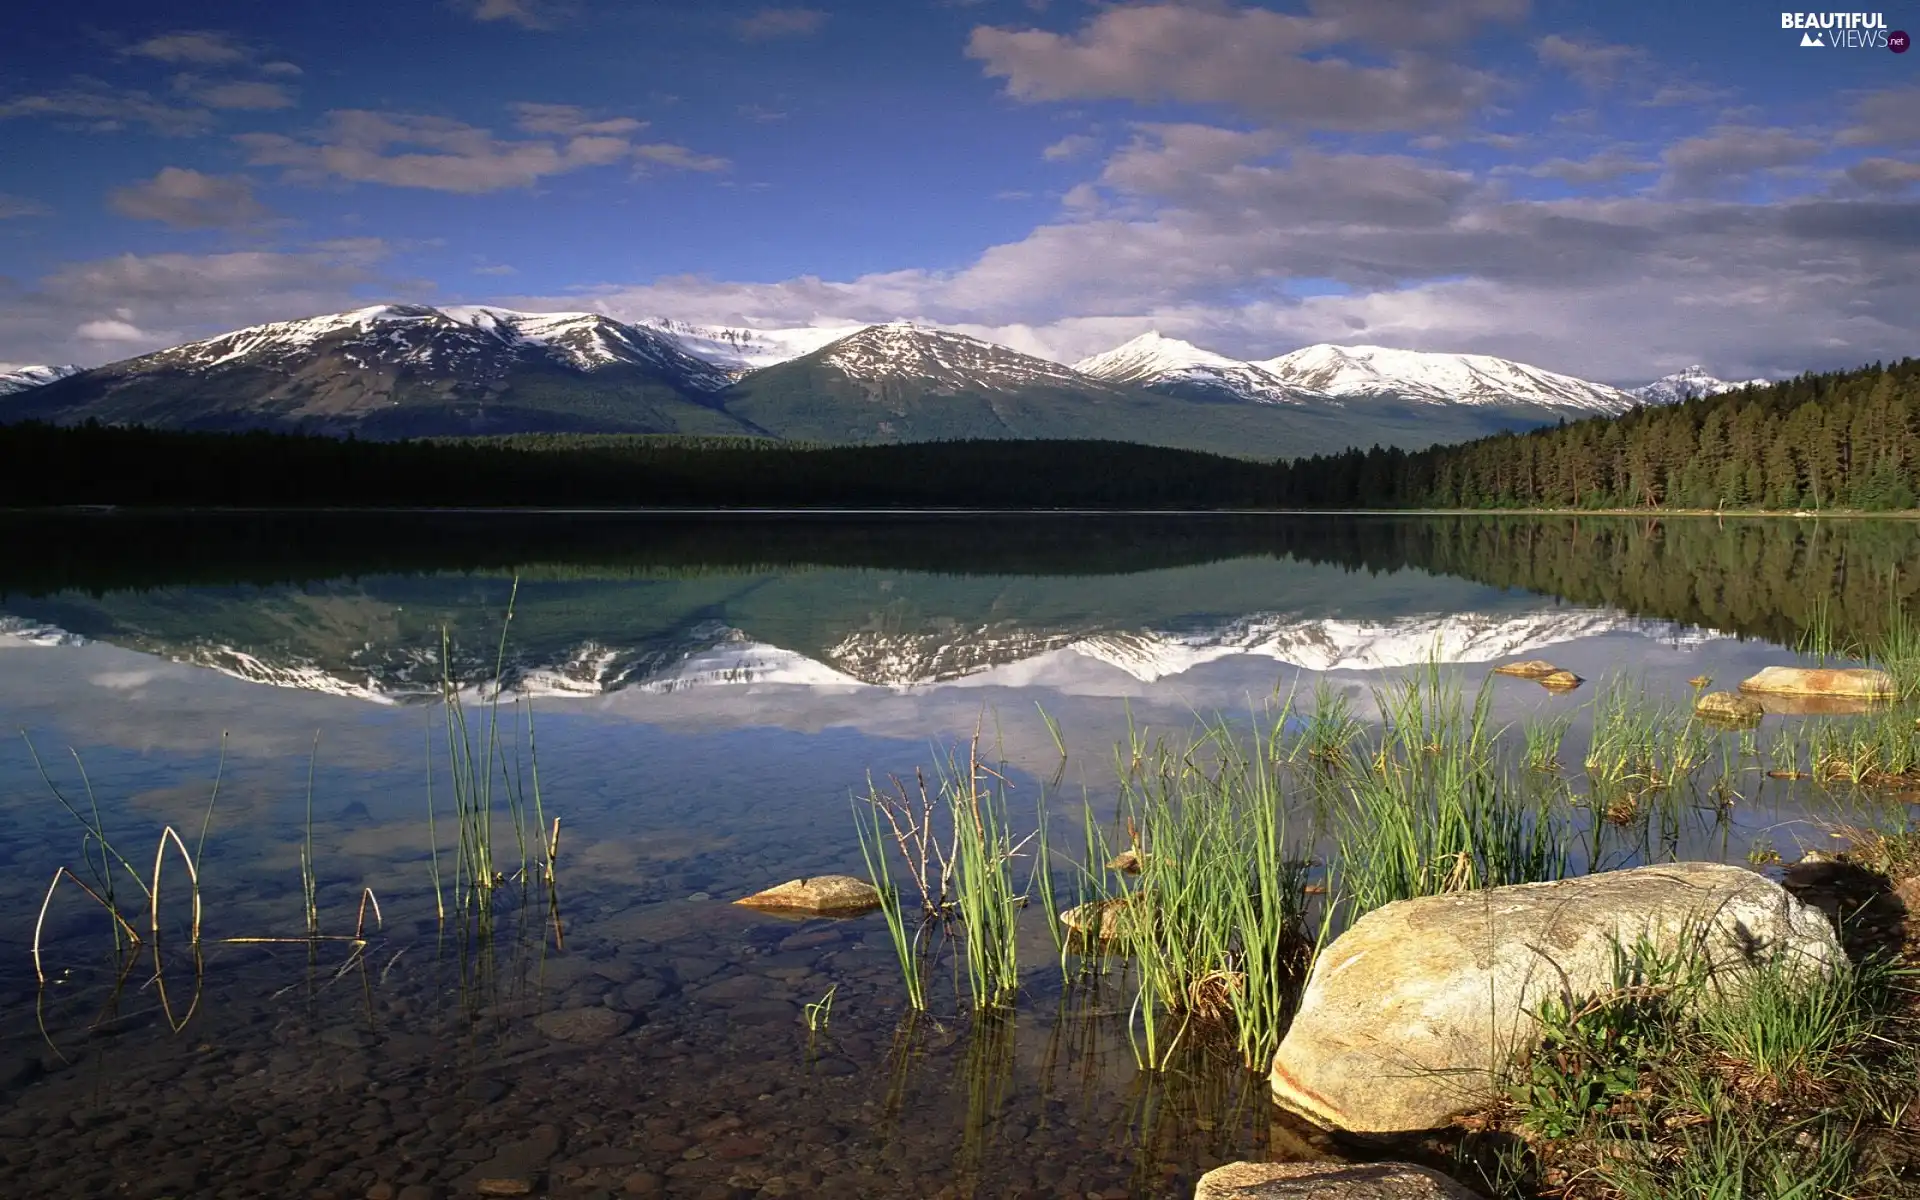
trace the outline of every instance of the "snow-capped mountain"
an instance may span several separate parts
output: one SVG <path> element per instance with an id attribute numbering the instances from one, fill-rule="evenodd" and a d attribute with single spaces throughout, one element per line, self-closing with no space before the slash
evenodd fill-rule
<path id="1" fill-rule="evenodd" d="M 1255 403 L 1303 403 L 1323 397 L 1291 385 L 1260 366 L 1207 351 L 1184 341 L 1163 336 L 1156 331 L 1143 334 L 1114 349 L 1073 363 L 1075 372 L 1114 382 L 1136 384 L 1175 394 L 1191 394 L 1199 398 L 1212 398 L 1212 393 Z"/>
<path id="2" fill-rule="evenodd" d="M 1408 351 L 1370 346 L 1314 345 L 1267 360 L 1242 362 L 1151 331 L 1107 352 L 1077 361 L 1073 369 L 1100 378 L 1201 399 L 1233 399 L 1256 402 L 1338 406 L 1355 399 L 1393 398 L 1431 404 L 1485 406 L 1521 406 L 1606 413 L 1622 412 L 1637 401 L 1618 389 L 1491 356 Z"/>
<path id="3" fill-rule="evenodd" d="M 0 373 L 0 397 L 51 383 L 78 373 L 82 369 L 73 365 L 33 365 Z"/>
<path id="4" fill-rule="evenodd" d="M 704 326 L 662 317 L 641 319 L 633 324 L 670 336 L 685 353 L 738 376 L 802 356 L 863 329 L 861 325 L 810 326 L 769 330 L 745 327 Z"/>
<path id="5" fill-rule="evenodd" d="M 1647 404 L 1666 404 L 1677 403 L 1687 399 L 1710 396 L 1751 386 L 1761 387 L 1770 385 L 1770 380 L 1757 379 L 1735 382 L 1725 381 L 1708 374 L 1702 365 L 1695 364 L 1642 386 L 1628 390 L 1628 394 Z"/>
<path id="6" fill-rule="evenodd" d="M 272 368 L 294 367 L 319 352 L 335 352 L 362 369 L 391 368 L 413 370 L 471 380 L 501 379 L 518 366 L 543 365 L 584 373 L 622 366 L 648 367 L 697 389 L 716 390 L 730 381 L 725 373 L 684 352 L 673 339 L 593 313 L 529 313 L 483 306 L 437 308 L 394 304 L 253 327 L 165 350 L 132 362 L 161 364 L 170 369 L 203 372 L 230 365 Z"/>
<path id="7" fill-rule="evenodd" d="M 1069 367 L 970 336 L 904 322 L 870 326 L 827 345 L 809 358 L 814 365 L 833 368 L 852 380 L 870 384 L 890 380 L 914 379 L 948 390 L 1009 390 L 1041 384 L 1076 389 L 1101 386 L 1098 382 Z"/>
<path id="8" fill-rule="evenodd" d="M 1408 351 L 1375 346 L 1316 344 L 1273 358 L 1252 363 L 1288 384 L 1340 400 L 1385 396 L 1437 404 L 1494 405 L 1524 404 L 1601 413 L 1623 412 L 1637 401 L 1621 389 L 1486 355 Z"/>

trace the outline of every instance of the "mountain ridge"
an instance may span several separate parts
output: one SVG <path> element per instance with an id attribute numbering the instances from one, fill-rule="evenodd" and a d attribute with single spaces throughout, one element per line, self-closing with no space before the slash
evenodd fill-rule
<path id="1" fill-rule="evenodd" d="M 1626 409 L 1645 400 L 1617 389 L 1497 358 L 1320 344 L 1262 361 L 1239 361 L 1154 332 L 1070 365 L 959 332 L 911 322 L 781 329 L 698 325 L 661 316 L 631 323 L 596 312 L 528 312 L 486 305 L 383 304 L 237 330 L 83 371 L 29 368 L 0 413 L 8 420 L 86 421 L 192 430 L 282 429 L 383 439 L 516 433 L 647 433 L 760 436 L 840 443 L 1006 438 L 1128 441 L 1256 457 L 1321 453 L 1377 443 L 1412 448 Z"/>

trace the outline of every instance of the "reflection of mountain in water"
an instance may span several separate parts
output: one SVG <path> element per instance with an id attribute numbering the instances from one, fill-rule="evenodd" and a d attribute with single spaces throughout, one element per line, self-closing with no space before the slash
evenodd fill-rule
<path id="1" fill-rule="evenodd" d="M 1617 631 L 1670 638 L 1704 636 L 1669 625 L 1596 610 L 1564 608 L 1413 572 L 1371 576 L 1271 562 L 1229 563 L 1118 577 L 967 579 L 852 571 L 824 571 L 700 580 L 571 581 L 521 587 L 500 684 L 512 695 L 586 697 L 627 690 L 661 692 L 739 684 L 906 687 L 944 683 L 1052 653 L 1082 654 L 1150 683 L 1232 656 L 1254 656 L 1315 671 L 1396 668 L 1430 660 L 1481 662 L 1527 653 L 1555 643 Z M 255 682 L 394 703 L 431 700 L 447 673 L 467 691 L 492 683 L 498 635 L 488 580 L 373 580 L 318 589 L 200 589 L 89 599 L 56 596 L 40 616 L 0 618 L 0 634 L 50 645 L 96 638 Z M 1291 611 L 1226 609 L 1257 596 L 1306 601 Z M 1456 601 L 1454 611 L 1400 611 L 1418 599 Z M 1194 597 L 1205 597 L 1209 613 L 1189 613 Z M 54 616 L 79 624 L 85 632 L 70 632 Z"/>

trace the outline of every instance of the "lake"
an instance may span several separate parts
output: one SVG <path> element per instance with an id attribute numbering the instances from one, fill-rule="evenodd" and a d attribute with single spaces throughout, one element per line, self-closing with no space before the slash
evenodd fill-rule
<path id="1" fill-rule="evenodd" d="M 789 878 L 866 871 L 859 836 L 869 793 L 981 758 L 1021 838 L 1046 814 L 1063 890 L 1086 816 L 1122 845 L 1116 747 L 1182 739 L 1202 721 L 1291 731 L 1336 697 L 1370 725 L 1382 691 L 1430 663 L 1471 698 L 1495 664 L 1542 657 L 1586 680 L 1570 693 L 1503 676 L 1486 685 L 1493 724 L 1560 721 L 1571 840 L 1594 866 L 1686 857 L 1764 863 L 1828 843 L 1830 822 L 1904 823 L 1911 795 L 1768 778 L 1769 745 L 1837 715 L 1771 711 L 1757 730 L 1714 736 L 1708 758 L 1647 811 L 1614 821 L 1578 798 L 1597 705 L 1624 695 L 1682 710 L 1703 675 L 1724 689 L 1769 663 L 1800 663 L 1807 629 L 1864 639 L 1920 589 L 1920 525 L 1905 522 L 1503 517 L 977 516 L 71 513 L 0 518 L 0 727 L 0 1088 L 8 1195 L 454 1197 L 503 1179 L 551 1196 L 1178 1197 L 1222 1161 L 1295 1155 L 1325 1139 L 1274 1115 L 1264 1077 L 1197 1037 L 1160 1071 L 1136 1066 L 1125 965 L 1064 974 L 1040 904 L 1020 920 L 1021 996 L 999 1017 L 970 1016 L 953 954 L 934 961 L 927 1012 L 911 1019 L 883 919 L 781 920 L 729 902 Z M 459 912 L 457 791 L 492 790 L 491 856 L 500 877 L 483 920 Z M 47 892 L 59 868 L 113 897 L 145 944 L 117 953 L 111 920 L 73 881 Z M 449 685 L 483 765 L 463 786 L 448 747 Z M 1337 797 L 1302 797 L 1296 818 L 1310 848 Z M 194 948 L 184 849 L 198 869 L 202 943 Z M 160 900 L 141 894 L 169 827 Z M 540 867 L 558 817 L 552 887 Z"/>

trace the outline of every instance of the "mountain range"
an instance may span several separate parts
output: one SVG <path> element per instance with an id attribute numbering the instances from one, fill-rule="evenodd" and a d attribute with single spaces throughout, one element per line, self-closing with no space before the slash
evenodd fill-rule
<path id="1" fill-rule="evenodd" d="M 836 443 L 974 438 L 1084 438 L 1129 441 L 1262 457 L 1316 453 L 1375 443 L 1412 447 L 1537 426 L 1733 387 L 1692 368 L 1632 393 L 1494 357 L 1319 344 L 1259 362 L 1235 360 L 1153 332 L 1069 366 L 966 335 L 909 323 L 772 330 L 699 326 L 664 318 L 627 323 L 596 313 L 527 313 L 492 307 L 395 304 L 253 327 L 87 370 L 35 366 L 0 377 L 0 420 L 97 421 L 199 430 L 280 429 L 377 438 L 531 432 L 741 435 Z"/>

